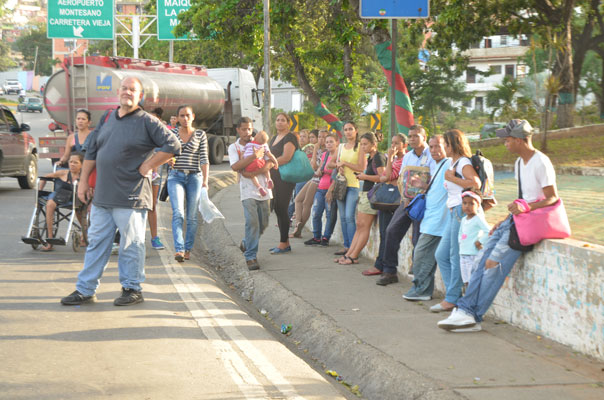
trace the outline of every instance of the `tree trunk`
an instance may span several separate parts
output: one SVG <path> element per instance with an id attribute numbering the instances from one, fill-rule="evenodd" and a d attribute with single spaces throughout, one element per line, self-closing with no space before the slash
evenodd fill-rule
<path id="1" fill-rule="evenodd" d="M 574 0 L 569 0 L 565 2 L 562 12 L 562 20 L 564 23 L 564 28 L 561 38 L 564 44 L 564 48 L 560 50 L 559 72 L 560 86 L 558 99 L 557 118 L 557 124 L 558 128 L 574 127 L 574 102 L 575 82 L 573 70 L 572 28 L 571 24 L 574 4 Z"/>
<path id="2" fill-rule="evenodd" d="M 309 98 L 313 105 L 320 103 L 320 98 L 316 92 L 312 87 L 306 74 L 305 69 L 300 59 L 296 53 L 294 44 L 290 41 L 291 42 L 286 43 L 285 47 L 292 60 L 298 83 Z"/>
<path id="3" fill-rule="evenodd" d="M 352 46 L 350 42 L 349 42 L 344 45 L 343 54 L 343 63 L 345 80 L 341 83 L 344 85 L 350 85 L 352 81 L 353 76 L 352 57 Z M 345 86 L 342 91 L 344 93 L 339 97 L 340 105 L 340 116 L 343 121 L 349 121 L 353 120 L 353 114 L 352 107 L 350 103 L 351 99 L 349 92 Z"/>

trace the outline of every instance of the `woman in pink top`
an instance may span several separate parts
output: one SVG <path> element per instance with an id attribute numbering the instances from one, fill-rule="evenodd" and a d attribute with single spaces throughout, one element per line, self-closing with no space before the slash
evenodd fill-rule
<path id="1" fill-rule="evenodd" d="M 317 245 L 328 246 L 332 231 L 332 225 L 329 223 L 331 218 L 331 212 L 330 203 L 326 201 L 326 195 L 331 184 L 332 180 L 332 174 L 333 170 L 326 167 L 329 163 L 337 157 L 337 153 L 339 142 L 337 135 L 333 134 L 328 134 L 325 140 L 326 149 L 321 159 L 321 164 L 316 174 L 320 177 L 316 192 L 312 211 L 313 231 L 313 238 L 305 242 L 305 245 Z M 322 218 L 324 211 L 326 214 L 326 223 L 325 230 L 322 235 Z"/>

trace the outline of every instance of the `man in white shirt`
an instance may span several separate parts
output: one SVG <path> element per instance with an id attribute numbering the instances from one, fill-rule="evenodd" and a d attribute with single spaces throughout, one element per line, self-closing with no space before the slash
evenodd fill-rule
<path id="1" fill-rule="evenodd" d="M 239 173 L 240 195 L 244 211 L 245 221 L 245 236 L 241 243 L 240 248 L 244 254 L 248 270 L 256 270 L 260 268 L 257 259 L 257 253 L 260 236 L 268 225 L 269 217 L 269 201 L 272 197 L 272 192 L 269 188 L 266 195 L 262 196 L 250 178 L 255 175 L 262 187 L 267 187 L 266 172 L 273 167 L 272 162 L 267 161 L 264 167 L 252 172 L 246 172 L 245 168 L 256 159 L 264 157 L 264 149 L 261 147 L 248 157 L 243 157 L 245 145 L 251 141 L 253 129 L 252 120 L 247 117 L 241 117 L 237 124 L 238 140 L 229 146 L 228 150 L 229 160 L 232 170 Z"/>
<path id="2" fill-rule="evenodd" d="M 512 221 L 512 216 L 522 213 L 553 205 L 558 199 L 555 178 L 555 171 L 551 162 L 547 156 L 534 148 L 532 144 L 532 128 L 526 120 L 513 119 L 505 127 L 496 131 L 497 136 L 505 139 L 505 145 L 509 152 L 519 155 L 515 165 L 515 174 L 520 183 L 519 195 L 528 203 L 530 209 L 524 209 L 514 202 L 508 205 L 509 215 L 505 220 L 498 223 L 491 230 L 489 239 L 485 245 L 483 252 L 478 255 L 476 260 L 478 264 L 475 271 L 471 276 L 469 284 L 465 294 L 457 303 L 457 307 L 447 319 L 438 322 L 438 326 L 443 329 L 455 332 L 481 331 L 480 323 L 516 261 L 522 253 L 509 247 L 508 243 Z"/>

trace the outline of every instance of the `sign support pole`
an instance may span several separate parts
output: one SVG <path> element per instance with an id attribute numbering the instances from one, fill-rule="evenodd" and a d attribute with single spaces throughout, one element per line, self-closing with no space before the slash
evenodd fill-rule
<path id="1" fill-rule="evenodd" d="M 263 100 L 264 112 L 263 123 L 264 129 L 270 136 L 271 114 L 271 95 L 270 72 L 270 5 L 270 0 L 264 0 L 264 95 Z"/>
<path id="2" fill-rule="evenodd" d="M 390 19 L 391 25 L 391 38 L 392 56 L 391 63 L 391 82 L 390 105 L 390 134 L 388 138 L 388 146 L 390 147 L 392 142 L 392 138 L 397 134 L 397 126 L 395 109 L 396 109 L 395 99 L 396 91 L 395 77 L 396 63 L 396 57 L 397 29 L 397 19 Z"/>
<path id="3" fill-rule="evenodd" d="M 171 40 L 169 42 L 169 62 L 172 63 L 173 61 L 174 46 L 174 42 L 175 41 Z"/>

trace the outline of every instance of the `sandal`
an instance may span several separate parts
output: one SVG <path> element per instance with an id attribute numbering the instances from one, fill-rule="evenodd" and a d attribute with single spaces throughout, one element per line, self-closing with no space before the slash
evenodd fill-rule
<path id="1" fill-rule="evenodd" d="M 45 252 L 49 252 L 54 250 L 53 246 L 49 243 L 45 243 L 41 248 L 41 251 Z"/>
<path id="2" fill-rule="evenodd" d="M 341 262 L 339 261 L 343 261 L 347 258 L 346 257 L 345 255 L 341 255 L 343 256 L 334 259 L 334 263 L 340 264 L 339 263 Z"/>
<path id="3" fill-rule="evenodd" d="M 344 256 L 347 252 L 348 250 L 349 249 L 345 248 L 344 249 L 334 253 L 334 255 Z"/>
<path id="4" fill-rule="evenodd" d="M 301 238 L 301 232 L 303 228 L 302 224 L 299 222 L 297 223 L 296 223 L 294 232 L 288 236 L 290 237 L 288 238 Z"/>
<path id="5" fill-rule="evenodd" d="M 382 271 L 381 271 L 375 267 L 372 267 L 368 269 L 363 271 L 361 275 L 368 276 L 381 275 Z"/>
<path id="6" fill-rule="evenodd" d="M 184 254 L 182 252 L 179 252 L 175 253 L 174 257 L 176 261 L 181 263 L 185 261 Z"/>
<path id="7" fill-rule="evenodd" d="M 185 251 L 184 254 L 184 260 L 190 260 L 190 251 Z"/>
<path id="8" fill-rule="evenodd" d="M 358 264 L 358 257 L 355 258 L 347 256 L 344 256 L 344 260 L 339 262 L 340 265 L 347 265 Z"/>

